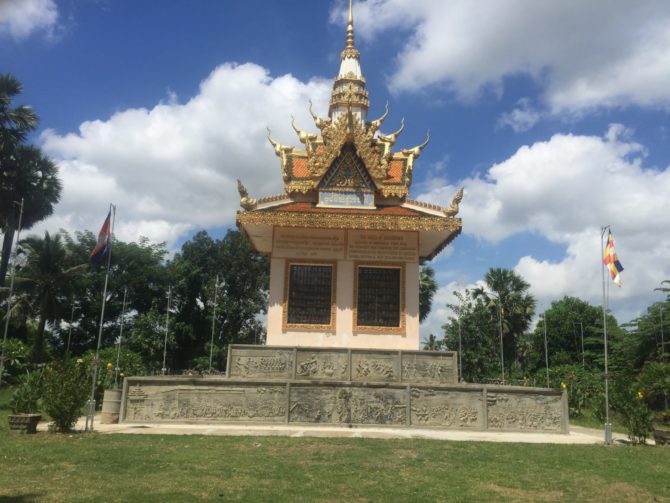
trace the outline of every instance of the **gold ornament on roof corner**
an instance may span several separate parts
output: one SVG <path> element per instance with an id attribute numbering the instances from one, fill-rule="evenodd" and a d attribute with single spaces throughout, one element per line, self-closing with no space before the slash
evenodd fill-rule
<path id="1" fill-rule="evenodd" d="M 459 210 L 459 205 L 462 200 L 465 188 L 461 187 L 454 197 L 452 201 L 451 205 L 443 210 L 446 217 L 453 217 L 458 214 Z"/>
<path id="2" fill-rule="evenodd" d="M 290 179 L 287 168 L 288 161 L 288 157 L 293 151 L 295 147 L 282 145 L 271 138 L 271 132 L 270 128 L 266 128 L 268 133 L 267 137 L 274 149 L 276 155 L 281 159 L 282 173 L 282 177 L 284 182 L 288 182 Z"/>
<path id="3" fill-rule="evenodd" d="M 388 115 L 389 111 L 389 104 L 387 100 L 385 107 L 385 111 L 379 119 L 372 121 L 368 123 L 368 131 L 369 131 L 373 134 L 377 132 Z"/>
<path id="4" fill-rule="evenodd" d="M 240 205 L 243 209 L 248 210 L 252 210 L 256 208 L 257 204 L 257 199 L 253 198 L 249 198 L 248 192 L 246 188 L 242 183 L 240 179 L 237 178 L 238 190 L 240 197 Z"/>
<path id="5" fill-rule="evenodd" d="M 313 134 L 303 131 L 296 127 L 295 123 L 295 119 L 293 115 L 291 115 L 291 124 L 299 139 L 305 146 L 308 154 L 313 151 L 313 144 L 318 138 L 318 134 Z"/>
<path id="6" fill-rule="evenodd" d="M 404 118 L 402 118 L 400 128 L 395 132 L 389 135 L 385 135 L 379 134 L 377 138 L 382 142 L 392 145 L 397 141 L 397 139 L 404 129 Z"/>
<path id="7" fill-rule="evenodd" d="M 403 155 L 409 156 L 413 156 L 414 158 L 418 158 L 423 150 L 430 140 L 430 131 L 427 132 L 426 140 L 421 144 L 413 148 L 409 149 L 402 149 L 401 151 Z"/>
<path id="8" fill-rule="evenodd" d="M 329 127 L 332 123 L 332 119 L 323 119 L 313 112 L 313 107 L 312 102 L 313 101 L 309 100 L 309 111 L 312 116 L 314 120 L 315 124 L 319 130 L 323 131 L 323 129 Z"/>

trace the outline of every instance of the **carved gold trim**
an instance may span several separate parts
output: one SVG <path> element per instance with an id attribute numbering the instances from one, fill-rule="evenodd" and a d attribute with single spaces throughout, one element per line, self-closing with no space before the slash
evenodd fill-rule
<path id="1" fill-rule="evenodd" d="M 336 329 L 336 317 L 337 313 L 336 296 L 337 272 L 337 261 L 313 260 L 285 259 L 285 269 L 284 292 L 282 307 L 282 329 L 284 332 L 289 331 L 305 331 L 334 332 Z M 288 302 L 290 271 L 290 265 L 328 265 L 332 267 L 331 284 L 331 303 L 330 324 L 326 325 L 316 324 L 289 324 L 287 319 L 288 317 Z"/>
<path id="2" fill-rule="evenodd" d="M 401 263 L 390 263 L 381 265 L 370 261 L 356 261 L 354 264 L 354 283 L 352 303 L 353 305 L 353 325 L 352 329 L 354 333 L 390 334 L 406 336 L 406 325 L 405 298 L 406 294 L 405 281 L 405 264 Z M 364 267 L 386 269 L 400 269 L 400 325 L 397 327 L 383 327 L 358 325 L 358 271 L 359 267 Z"/>
<path id="3" fill-rule="evenodd" d="M 376 215 L 370 215 L 355 213 L 282 212 L 258 210 L 260 211 L 242 212 L 238 213 L 237 218 L 238 223 L 244 225 L 259 225 L 332 229 L 375 230 L 420 231 L 448 231 L 452 233 L 462 230 L 462 223 L 460 218 L 455 218 L 428 216 Z"/>

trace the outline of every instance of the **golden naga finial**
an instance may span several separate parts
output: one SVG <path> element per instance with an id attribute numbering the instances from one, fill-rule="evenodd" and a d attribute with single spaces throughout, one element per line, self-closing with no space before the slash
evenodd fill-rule
<path id="1" fill-rule="evenodd" d="M 388 116 L 389 110 L 389 105 L 387 100 L 385 107 L 385 111 L 379 119 L 369 122 L 369 131 L 373 134 L 380 128 L 383 122 L 386 118 Z"/>
<path id="2" fill-rule="evenodd" d="M 271 131 L 269 127 L 267 129 L 268 133 L 267 137 L 274 149 L 276 155 L 281 158 L 282 172 L 282 177 L 284 182 L 288 182 L 290 178 L 287 171 L 288 155 L 292 153 L 295 148 L 291 146 L 287 146 L 283 145 L 276 141 L 271 138 Z"/>
<path id="3" fill-rule="evenodd" d="M 318 128 L 323 131 L 323 129 L 331 125 L 332 121 L 331 119 L 323 119 L 313 112 L 312 102 L 313 101 L 309 100 L 309 111 L 313 118 L 317 127 Z"/>
<path id="4" fill-rule="evenodd" d="M 252 210 L 256 208 L 257 204 L 257 199 L 253 198 L 249 198 L 248 191 L 242 183 L 240 179 L 237 179 L 238 189 L 240 197 L 240 205 L 243 209 L 248 210 Z"/>
<path id="5" fill-rule="evenodd" d="M 452 217 L 458 214 L 459 210 L 459 205 L 462 200 L 465 188 L 461 187 L 454 197 L 451 204 L 448 208 L 443 209 L 445 216 Z"/>
<path id="6" fill-rule="evenodd" d="M 426 140 L 420 145 L 411 149 L 405 149 L 401 150 L 402 153 L 407 156 L 412 155 L 416 158 L 418 158 L 422 151 L 429 142 L 430 140 L 430 132 L 428 131 L 427 133 Z"/>
<path id="7" fill-rule="evenodd" d="M 383 134 L 378 135 L 378 139 L 383 142 L 386 143 L 394 144 L 396 141 L 398 137 L 402 132 L 404 129 L 404 118 L 402 118 L 400 127 L 396 132 L 392 133 L 389 135 L 381 135 Z"/>
<path id="8" fill-rule="evenodd" d="M 303 131 L 296 127 L 295 123 L 295 119 L 293 115 L 291 115 L 291 124 L 294 130 L 298 136 L 300 142 L 304 144 L 308 152 L 312 152 L 312 143 L 318 139 L 318 135 L 314 134 L 311 134 L 307 132 Z"/>

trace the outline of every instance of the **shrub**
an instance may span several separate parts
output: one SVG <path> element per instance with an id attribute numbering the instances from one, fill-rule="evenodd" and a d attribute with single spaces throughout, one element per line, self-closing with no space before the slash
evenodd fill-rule
<path id="1" fill-rule="evenodd" d="M 81 359 L 65 363 L 55 362 L 46 369 L 44 373 L 42 400 L 44 411 L 51 416 L 56 430 L 64 432 L 71 430 L 81 414 L 81 410 L 87 401 L 90 383 L 86 366 Z"/>
<path id="2" fill-rule="evenodd" d="M 10 408 L 14 414 L 32 414 L 38 412 L 38 404 L 42 391 L 43 373 L 41 369 L 21 375 L 15 388 L 10 403 Z"/>
<path id="3" fill-rule="evenodd" d="M 8 377 L 15 376 L 26 366 L 30 350 L 23 342 L 17 339 L 7 338 L 5 345 L 5 360 L 4 375 L 0 376 L 0 382 Z M 2 348 L 2 341 L 0 341 L 0 352 Z"/>

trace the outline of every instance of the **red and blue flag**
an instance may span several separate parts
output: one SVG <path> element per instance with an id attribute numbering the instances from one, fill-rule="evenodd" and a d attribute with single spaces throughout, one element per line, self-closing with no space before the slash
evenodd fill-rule
<path id="1" fill-rule="evenodd" d="M 107 216 L 99 232 L 97 243 L 90 255 L 90 262 L 97 265 L 103 257 L 107 254 L 110 245 L 111 231 L 111 210 Z"/>

